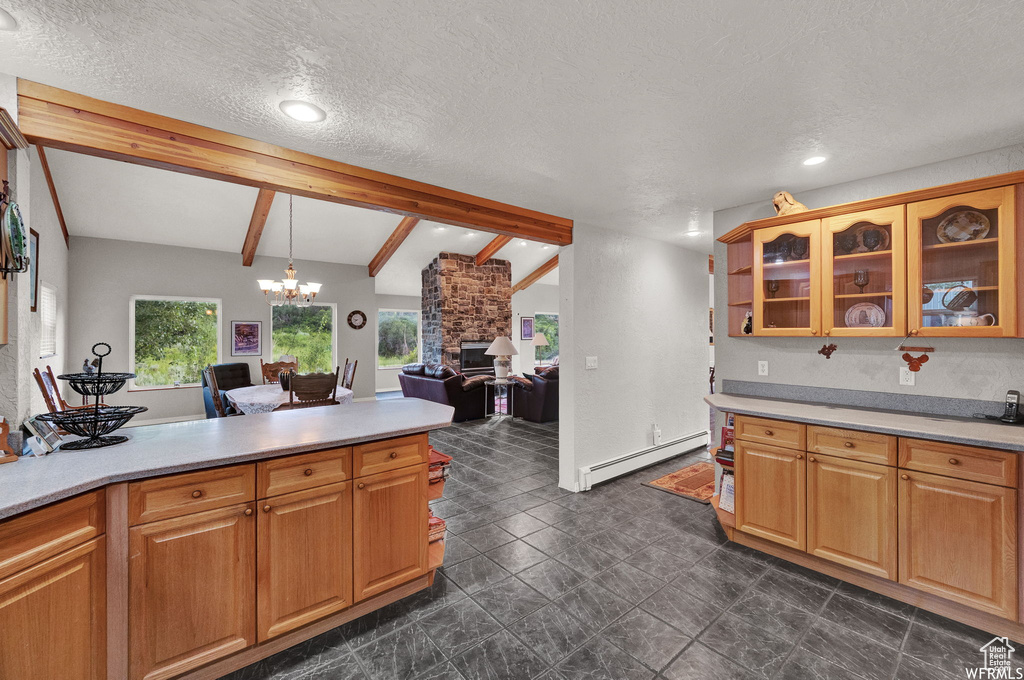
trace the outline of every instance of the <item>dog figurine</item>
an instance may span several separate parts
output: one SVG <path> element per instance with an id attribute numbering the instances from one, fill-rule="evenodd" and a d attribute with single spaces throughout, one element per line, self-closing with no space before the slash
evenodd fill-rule
<path id="1" fill-rule="evenodd" d="M 791 193 L 785 191 L 778 191 L 773 198 L 773 205 L 778 216 L 780 216 L 808 211 L 808 208 L 803 204 L 795 200 Z"/>

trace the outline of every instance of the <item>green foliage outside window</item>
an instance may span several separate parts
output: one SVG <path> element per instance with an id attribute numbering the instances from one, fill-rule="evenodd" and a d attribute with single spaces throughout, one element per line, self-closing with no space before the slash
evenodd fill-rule
<path id="1" fill-rule="evenodd" d="M 378 311 L 378 367 L 395 367 L 419 361 L 418 331 L 419 313 L 414 311 Z"/>
<path id="2" fill-rule="evenodd" d="M 547 364 L 559 356 L 558 319 L 558 314 L 544 314 L 536 313 L 534 323 L 535 333 L 543 333 L 549 344 L 546 346 L 535 347 L 536 352 L 535 362 L 542 364 Z"/>
<path id="3" fill-rule="evenodd" d="M 217 362 L 218 336 L 218 306 L 216 302 L 137 299 L 135 305 L 134 359 L 135 358 L 136 387 L 152 387 L 199 383 L 201 371 L 206 365 Z"/>
<path id="4" fill-rule="evenodd" d="M 273 361 L 279 361 L 282 355 L 288 354 L 297 357 L 300 373 L 320 372 L 325 373 L 333 372 L 337 366 L 334 362 L 333 351 L 333 309 L 329 306 L 316 305 L 308 307 L 281 306 L 272 308 L 272 334 Z"/>

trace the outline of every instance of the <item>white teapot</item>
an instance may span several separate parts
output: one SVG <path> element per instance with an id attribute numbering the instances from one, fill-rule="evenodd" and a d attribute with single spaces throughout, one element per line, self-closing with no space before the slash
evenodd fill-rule
<path id="1" fill-rule="evenodd" d="M 990 314 L 979 315 L 974 311 L 960 311 L 944 318 L 945 326 L 956 327 L 983 326 L 990 326 L 996 324 L 996 319 L 994 315 Z"/>

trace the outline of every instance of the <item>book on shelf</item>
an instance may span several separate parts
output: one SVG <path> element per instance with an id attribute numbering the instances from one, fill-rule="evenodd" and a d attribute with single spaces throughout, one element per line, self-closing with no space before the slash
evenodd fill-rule
<path id="1" fill-rule="evenodd" d="M 719 500 L 719 508 L 723 511 L 731 513 L 735 511 L 735 482 L 734 473 L 727 471 L 723 471 L 721 482 L 721 488 Z"/>

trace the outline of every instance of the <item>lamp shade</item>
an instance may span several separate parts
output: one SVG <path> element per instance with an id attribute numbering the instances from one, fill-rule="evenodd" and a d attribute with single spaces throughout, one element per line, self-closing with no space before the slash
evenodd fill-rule
<path id="1" fill-rule="evenodd" d="M 506 356 L 517 355 L 518 352 L 510 339 L 504 336 L 498 336 L 485 351 L 485 355 L 500 356 Z"/>
<path id="2" fill-rule="evenodd" d="M 531 342 L 531 346 L 548 346 L 549 344 L 544 334 L 539 332 L 535 333 L 534 337 Z"/>

